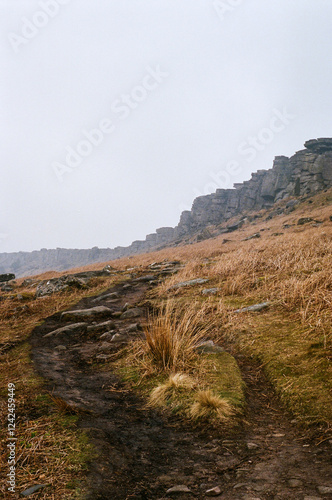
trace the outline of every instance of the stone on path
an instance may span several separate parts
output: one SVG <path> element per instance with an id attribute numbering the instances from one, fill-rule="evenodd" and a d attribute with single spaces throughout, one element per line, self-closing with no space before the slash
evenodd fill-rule
<path id="1" fill-rule="evenodd" d="M 104 322 L 93 325 L 88 326 L 87 331 L 90 332 L 99 332 L 108 331 L 112 330 L 116 328 L 116 325 L 113 320 L 109 320 L 109 321 Z"/>
<path id="2" fill-rule="evenodd" d="M 135 318 L 140 316 L 143 315 L 144 311 L 142 308 L 131 308 L 133 309 L 129 309 L 126 311 L 121 315 L 121 319 Z"/>
<path id="3" fill-rule="evenodd" d="M 76 310 L 63 312 L 61 315 L 61 321 L 64 321 L 76 319 L 89 320 L 98 319 L 109 316 L 112 316 L 112 311 L 108 308 L 104 306 L 98 306 L 93 308 L 89 309 Z"/>
<path id="4" fill-rule="evenodd" d="M 59 328 L 43 336 L 46 338 L 63 334 L 74 334 L 83 331 L 83 332 L 87 331 L 87 324 L 82 322 L 78 323 L 77 323 L 65 326 L 66 327 Z"/>
<path id="5" fill-rule="evenodd" d="M 177 485 L 167 490 L 166 494 L 169 495 L 173 495 L 186 493 L 190 494 L 191 492 L 189 488 L 185 485 Z"/>
<path id="6" fill-rule="evenodd" d="M 222 492 L 222 491 L 219 486 L 212 488 L 207 490 L 205 493 L 206 496 L 208 496 L 212 497 L 220 495 Z"/>

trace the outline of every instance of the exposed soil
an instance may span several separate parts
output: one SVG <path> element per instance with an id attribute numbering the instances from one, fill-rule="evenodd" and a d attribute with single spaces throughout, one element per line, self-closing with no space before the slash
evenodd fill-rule
<path id="1" fill-rule="evenodd" d="M 308 499 L 332 499 L 332 493 L 322 494 L 319 487 L 332 487 L 331 460 L 332 445 L 327 441 L 318 445 L 306 438 L 282 409 L 260 370 L 243 357 L 239 362 L 247 388 L 247 412 L 243 426 L 231 434 L 218 430 L 184 424 L 145 408 L 142 400 L 124 387 L 113 373 L 98 370 L 104 362 L 95 358 L 105 349 L 108 355 L 115 354 L 124 345 L 120 343 L 102 347 L 101 333 L 81 333 L 44 337 L 48 333 L 69 323 L 60 322 L 60 312 L 49 318 L 34 330 L 31 339 L 33 360 L 37 370 L 45 379 L 49 390 L 79 412 L 79 427 L 86 430 L 99 455 L 98 459 L 92 462 L 87 480 L 87 500 L 163 499 L 169 497 L 166 493 L 168 489 L 177 485 L 186 485 L 191 493 L 174 494 L 174 498 L 199 499 L 209 498 L 206 491 L 219 485 L 221 493 L 214 498 L 229 500 Z M 115 286 L 106 293 L 118 292 L 119 300 L 105 298 L 96 304 L 93 298 L 83 299 L 74 309 L 82 309 L 104 304 L 114 312 L 120 311 L 125 304 L 135 305 L 143 300 L 151 284 L 131 280 Z M 126 336 L 126 342 L 141 334 L 140 330 L 128 332 L 129 325 L 145 319 L 122 319 L 114 318 L 116 332 Z"/>

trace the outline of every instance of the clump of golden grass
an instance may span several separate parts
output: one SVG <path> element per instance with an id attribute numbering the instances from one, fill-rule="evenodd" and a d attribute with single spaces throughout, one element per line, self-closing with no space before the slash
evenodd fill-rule
<path id="1" fill-rule="evenodd" d="M 227 400 L 218 396 L 214 394 L 208 389 L 197 393 L 196 401 L 191 407 L 189 411 L 190 417 L 194 420 L 204 420 L 208 418 L 215 418 L 220 421 L 224 421 L 229 420 L 230 416 L 234 414 L 234 410 Z"/>
<path id="2" fill-rule="evenodd" d="M 208 333 L 212 325 L 212 320 L 205 316 L 205 307 L 199 306 L 195 303 L 180 305 L 173 300 L 167 300 L 161 307 L 158 313 L 152 316 L 145 331 L 146 339 L 142 345 L 143 349 L 149 355 L 152 362 L 155 366 L 164 371 L 174 372 L 179 371 L 184 371 L 191 361 L 196 355 L 195 348 L 199 343 Z"/>
<path id="3" fill-rule="evenodd" d="M 175 395 L 182 390 L 187 390 L 192 389 L 195 385 L 194 380 L 189 376 L 183 373 L 176 373 L 171 375 L 170 375 L 168 380 L 163 384 L 159 385 L 153 389 L 149 397 L 149 402 L 151 406 L 163 406 L 169 398 Z"/>

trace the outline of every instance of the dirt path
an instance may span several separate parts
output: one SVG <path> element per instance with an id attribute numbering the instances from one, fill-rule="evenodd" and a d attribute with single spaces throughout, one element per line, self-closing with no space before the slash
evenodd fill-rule
<path id="1" fill-rule="evenodd" d="M 99 454 L 99 458 L 93 462 L 89 474 L 87 500 L 164 499 L 168 489 L 178 485 L 186 485 L 192 493 L 174 494 L 174 498 L 198 499 L 211 498 L 205 492 L 219 485 L 221 493 L 214 497 L 226 500 L 256 500 L 281 499 L 308 500 L 332 498 L 332 488 L 330 494 L 320 488 L 332 486 L 331 444 L 325 443 L 318 446 L 306 441 L 282 410 L 259 370 L 254 368 L 243 358 L 239 360 L 243 375 L 248 387 L 248 409 L 243 429 L 232 435 L 226 435 L 221 431 L 198 429 L 166 419 L 154 411 L 147 411 L 138 397 L 126 390 L 112 373 L 97 371 L 95 363 L 103 360 L 99 357 L 115 354 L 121 344 L 115 342 L 107 345 L 98 339 L 103 332 L 82 332 L 44 337 L 49 333 L 70 323 L 61 321 L 59 312 L 33 331 L 31 338 L 33 358 L 37 371 L 45 378 L 49 389 L 69 404 L 81 409 L 79 426 L 87 431 Z M 86 309 L 101 305 L 109 307 L 113 313 L 121 310 L 126 303 L 133 305 L 141 302 L 150 286 L 148 282 L 132 280 L 115 286 L 106 293 L 116 292 L 119 298 L 106 298 L 96 302 L 91 298 L 82 300 L 74 309 Z M 141 333 L 132 325 L 137 319 L 123 319 L 116 317 L 113 325 L 121 340 L 128 341 Z"/>

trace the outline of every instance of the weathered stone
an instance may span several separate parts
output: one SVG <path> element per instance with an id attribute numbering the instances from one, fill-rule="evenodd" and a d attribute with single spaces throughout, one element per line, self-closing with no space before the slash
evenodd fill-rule
<path id="1" fill-rule="evenodd" d="M 260 238 L 261 236 L 261 234 L 259 233 L 254 233 L 254 234 L 249 236 L 242 241 L 248 241 L 253 239 Z"/>
<path id="2" fill-rule="evenodd" d="M 208 341 L 201 342 L 195 349 L 196 352 L 200 354 L 216 354 L 222 352 L 224 352 L 224 349 L 222 347 L 215 345 L 213 341 L 212 340 L 208 340 Z"/>
<path id="3" fill-rule="evenodd" d="M 189 286 L 193 286 L 203 284 L 208 282 L 210 280 L 206 279 L 199 278 L 195 279 L 178 283 L 171 286 L 170 289 L 175 289 Z"/>
<path id="4" fill-rule="evenodd" d="M 64 292 L 74 288 L 86 288 L 88 281 L 85 279 L 76 277 L 72 275 L 68 275 L 59 278 L 49 279 L 51 280 L 43 281 L 38 284 L 36 292 L 36 297 L 42 297 L 54 294 L 55 293 Z"/>
<path id="5" fill-rule="evenodd" d="M 203 295 L 215 295 L 219 290 L 219 288 L 211 288 L 209 289 L 204 289 L 202 292 Z"/>
<path id="6" fill-rule="evenodd" d="M 73 334 L 87 331 L 87 324 L 82 322 L 78 323 L 77 323 L 65 326 L 61 328 L 59 328 L 43 336 L 46 337 L 44 338 L 51 337 L 61 335 Z"/>
<path id="7" fill-rule="evenodd" d="M 288 485 L 292 488 L 297 488 L 302 486 L 303 484 L 303 482 L 301 480 L 297 479 L 291 479 L 288 481 Z"/>
<path id="8" fill-rule="evenodd" d="M 325 495 L 329 495 L 332 494 L 332 486 L 318 486 L 318 488 L 317 488 L 319 492 L 320 493 Z"/>
<path id="9" fill-rule="evenodd" d="M 249 312 L 256 311 L 260 311 L 270 306 L 270 302 L 266 302 L 258 304 L 257 304 L 232 311 L 235 313 Z"/>
<path id="10" fill-rule="evenodd" d="M 128 338 L 127 336 L 122 334 L 117 333 L 115 334 L 114 334 L 111 340 L 111 342 L 115 343 L 120 342 L 125 342 L 129 339 Z"/>
<path id="11" fill-rule="evenodd" d="M 102 295 L 94 299 L 93 302 L 96 303 L 106 300 L 118 300 L 119 298 L 119 294 L 115 292 L 107 294 L 103 295 Z"/>
<path id="12" fill-rule="evenodd" d="M 177 485 L 171 488 L 166 491 L 166 495 L 170 495 L 185 494 L 191 494 L 191 492 L 189 488 L 185 485 Z"/>
<path id="13" fill-rule="evenodd" d="M 215 487 L 210 489 L 208 489 L 205 493 L 205 495 L 211 497 L 219 496 L 222 492 L 221 488 L 218 486 Z"/>
<path id="14" fill-rule="evenodd" d="M 15 274 L 7 273 L 9 274 L 0 274 L 0 283 L 7 282 L 12 280 L 15 279 Z"/>
<path id="15" fill-rule="evenodd" d="M 90 309 L 76 310 L 63 312 L 61 315 L 61 321 L 67 321 L 75 319 L 94 320 L 106 317 L 112 317 L 112 311 L 108 308 L 104 306 L 98 306 Z"/>
<path id="16" fill-rule="evenodd" d="M 303 225 L 314 221 L 314 219 L 310 217 L 302 217 L 304 218 L 300 218 L 297 222 L 297 225 Z"/>
<path id="17" fill-rule="evenodd" d="M 88 326 L 87 329 L 88 332 L 96 332 L 96 333 L 100 332 L 104 332 L 115 329 L 116 328 L 116 324 L 111 320 L 104 322 L 93 325 Z"/>
<path id="18" fill-rule="evenodd" d="M 129 309 L 126 311 L 121 315 L 121 319 L 125 319 L 134 318 L 141 316 L 144 314 L 144 310 L 141 308 L 131 308 L 133 309 Z"/>
<path id="19" fill-rule="evenodd" d="M 48 486 L 47 484 L 38 484 L 40 485 L 35 485 L 29 488 L 23 492 L 22 491 L 21 495 L 26 497 L 31 495 L 36 492 Z"/>

